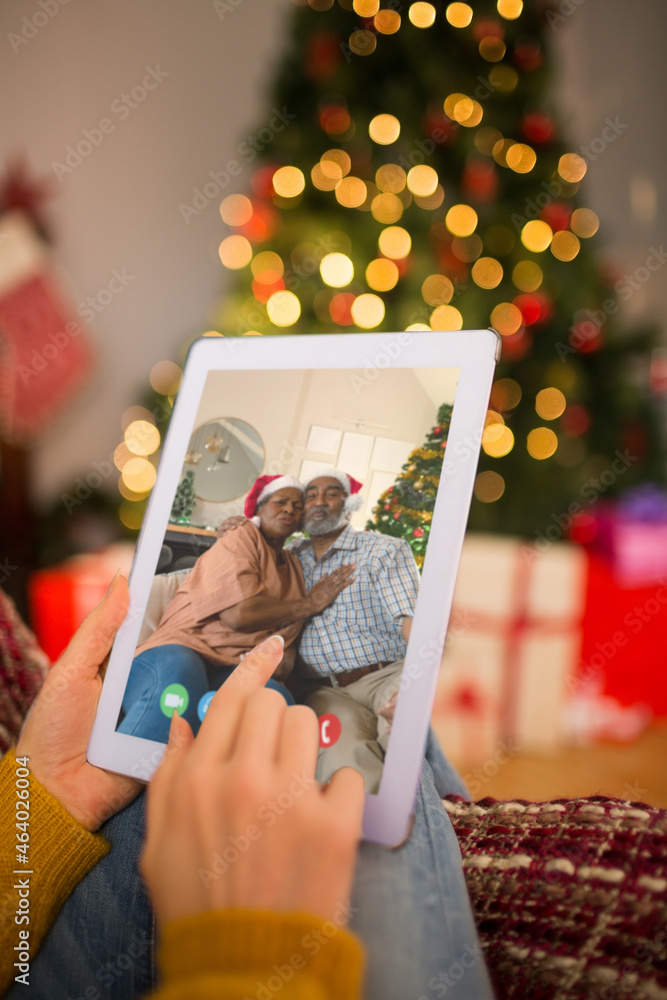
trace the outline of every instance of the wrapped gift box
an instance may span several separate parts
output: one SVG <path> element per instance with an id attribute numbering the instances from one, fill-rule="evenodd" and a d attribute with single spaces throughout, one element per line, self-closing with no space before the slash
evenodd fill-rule
<path id="1" fill-rule="evenodd" d="M 85 617 L 99 602 L 105 594 L 111 581 L 118 570 L 128 575 L 134 554 L 134 546 L 130 543 L 121 543 L 109 547 L 100 553 L 75 556 L 56 566 L 35 572 L 30 578 L 28 592 L 32 626 L 41 647 L 53 662 L 58 658 Z"/>
<path id="2" fill-rule="evenodd" d="M 667 498 L 661 489 L 649 484 L 634 489 L 613 504 L 600 504 L 595 519 L 595 532 L 591 548 L 607 558 L 613 567 L 615 578 L 619 586 L 627 588 L 640 588 L 664 582 L 667 577 Z"/>
<path id="3" fill-rule="evenodd" d="M 576 673 L 581 647 L 581 622 L 584 614 L 587 556 L 581 546 L 556 542 L 541 549 L 512 538 L 471 533 L 465 539 L 454 600 L 453 612 L 439 680 L 434 711 L 434 724 L 447 751 L 455 760 L 476 761 L 493 759 L 498 745 L 550 753 L 564 740 L 566 723 L 565 708 L 569 691 L 568 680 Z"/>

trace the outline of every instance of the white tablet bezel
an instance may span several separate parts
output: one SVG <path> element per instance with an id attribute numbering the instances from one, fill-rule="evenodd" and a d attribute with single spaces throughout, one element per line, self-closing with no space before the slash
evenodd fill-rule
<path id="1" fill-rule="evenodd" d="M 366 795 L 363 829 L 365 839 L 388 846 L 402 842 L 409 828 L 453 596 L 456 574 L 469 510 L 490 391 L 500 346 L 499 334 L 489 329 L 468 331 L 383 333 L 237 338 L 201 338 L 191 347 L 159 464 L 158 474 L 141 530 L 130 580 L 130 610 L 114 642 L 88 749 L 88 760 L 97 766 L 148 781 L 164 754 L 164 744 L 115 732 L 120 707 L 174 497 L 207 375 L 212 370 L 259 370 L 401 368 L 459 368 L 459 378 L 440 483 L 396 711 L 379 793 Z M 452 567 L 452 571 L 443 575 L 442 567 Z"/>

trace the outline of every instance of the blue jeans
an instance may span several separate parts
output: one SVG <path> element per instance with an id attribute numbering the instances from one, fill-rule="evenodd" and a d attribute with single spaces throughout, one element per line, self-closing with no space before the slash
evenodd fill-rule
<path id="1" fill-rule="evenodd" d="M 368 952 L 364 1000 L 432 1000 L 445 996 L 450 1000 L 492 1000 L 493 994 L 477 934 L 462 869 L 460 851 L 453 828 L 439 799 L 449 793 L 468 795 L 460 777 L 448 763 L 431 734 L 418 789 L 415 820 L 409 839 L 400 848 L 389 850 L 365 843 L 360 846 L 352 895 L 350 928 L 360 936 Z M 63 906 L 37 956 L 31 962 L 29 1000 L 134 1000 L 155 986 L 155 920 L 137 867 L 144 834 L 144 794 L 101 828 L 113 848 L 81 882 Z M 22 984 L 14 984 L 6 996 L 12 1000 L 25 1000 L 26 992 Z"/>
<path id="2" fill-rule="evenodd" d="M 166 644 L 143 652 L 134 658 L 128 679 L 122 705 L 125 716 L 117 728 L 120 732 L 164 743 L 168 741 L 170 715 L 165 715 L 160 706 L 160 696 L 168 685 L 179 684 L 188 691 L 188 703 L 186 709 L 180 713 L 188 720 L 196 736 L 201 722 L 198 712 L 199 701 L 209 692 L 217 690 L 231 674 L 234 668 L 226 668 L 207 660 L 194 650 L 179 644 Z M 270 679 L 265 686 L 277 689 L 291 706 L 295 703 L 292 695 L 281 683 Z"/>

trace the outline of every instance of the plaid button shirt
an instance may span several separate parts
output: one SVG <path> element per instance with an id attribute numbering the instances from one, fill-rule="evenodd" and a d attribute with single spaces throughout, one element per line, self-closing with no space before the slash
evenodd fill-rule
<path id="1" fill-rule="evenodd" d="M 300 539 L 287 547 L 297 554 L 302 566 L 307 591 L 325 575 L 345 564 L 356 562 L 355 581 L 342 591 L 332 604 L 306 622 L 300 637 L 299 652 L 302 659 L 313 674 L 327 675 L 352 670 L 375 662 L 400 660 L 405 656 L 406 644 L 402 634 L 402 617 L 413 617 L 419 583 L 419 573 L 410 547 L 406 541 L 375 532 L 358 530 L 348 525 L 330 548 L 316 561 L 310 539 Z"/>

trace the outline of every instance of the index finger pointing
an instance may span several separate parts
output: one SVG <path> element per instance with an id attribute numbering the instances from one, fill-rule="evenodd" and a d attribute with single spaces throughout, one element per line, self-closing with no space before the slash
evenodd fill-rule
<path id="1" fill-rule="evenodd" d="M 224 683 L 211 701 L 205 716 L 197 739 L 200 745 L 215 739 L 219 752 L 225 755 L 230 752 L 235 743 L 242 711 L 249 696 L 264 687 L 282 659 L 284 648 L 284 641 L 281 635 L 274 635 L 260 644 L 247 654 Z"/>

